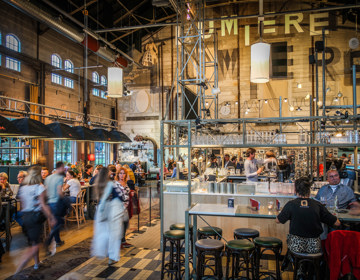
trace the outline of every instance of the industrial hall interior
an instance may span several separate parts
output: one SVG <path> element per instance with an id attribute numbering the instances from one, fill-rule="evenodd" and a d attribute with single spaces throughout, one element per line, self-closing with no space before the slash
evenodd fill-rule
<path id="1" fill-rule="evenodd" d="M 86 0 L 0 0 L 0 279 L 65 280 L 113 279 L 155 280 L 226 279 L 271 280 L 331 280 L 360 279 L 360 30 L 360 3 L 356 0 Z"/>

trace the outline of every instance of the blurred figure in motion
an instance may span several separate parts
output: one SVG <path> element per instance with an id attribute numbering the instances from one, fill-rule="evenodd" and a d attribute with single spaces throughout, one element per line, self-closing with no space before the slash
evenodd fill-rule
<path id="1" fill-rule="evenodd" d="M 39 245 L 44 223 L 47 217 L 50 225 L 53 226 L 56 224 L 56 220 L 52 214 L 46 202 L 46 190 L 42 184 L 41 168 L 37 166 L 28 169 L 29 174 L 23 181 L 24 185 L 20 188 L 19 193 L 23 215 L 23 221 L 27 236 L 31 244 L 29 248 L 25 252 L 22 257 L 21 261 L 16 271 L 16 273 L 20 272 L 33 257 L 35 262 L 34 268 L 35 270 L 39 268 Z"/>
<path id="2" fill-rule="evenodd" d="M 42 179 L 42 183 L 44 183 L 44 182 L 47 176 L 48 178 L 49 174 L 49 171 L 47 167 L 42 167 L 41 172 Z"/>
<path id="3" fill-rule="evenodd" d="M 95 182 L 95 190 L 97 199 L 100 199 L 95 216 L 94 231 L 94 235 L 92 247 L 92 255 L 103 258 L 108 257 L 109 259 L 108 264 L 111 265 L 119 261 L 120 257 L 120 251 L 123 221 L 124 212 L 125 208 L 123 203 L 124 197 L 122 190 L 114 182 L 116 168 L 114 165 L 114 170 L 109 171 L 109 169 L 105 168 L 100 169 Z"/>

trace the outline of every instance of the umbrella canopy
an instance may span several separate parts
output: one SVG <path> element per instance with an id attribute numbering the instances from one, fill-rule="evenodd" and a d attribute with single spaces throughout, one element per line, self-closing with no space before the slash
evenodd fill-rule
<path id="1" fill-rule="evenodd" d="M 89 129 L 85 127 L 81 126 L 76 126 L 72 127 L 80 137 L 79 139 L 84 141 L 88 141 L 101 142 L 102 140 L 94 133 Z"/>
<path id="2" fill-rule="evenodd" d="M 63 123 L 55 122 L 52 123 L 47 125 L 46 125 L 56 136 L 59 139 L 77 140 L 81 140 L 81 138 L 75 130 L 71 127 L 70 126 Z"/>
<path id="3" fill-rule="evenodd" d="M 115 143 L 119 142 L 117 138 L 118 137 L 116 137 L 108 131 L 104 129 L 93 129 L 92 132 L 96 134 L 96 135 L 103 140 L 100 141 L 105 142 L 111 143 Z"/>
<path id="4" fill-rule="evenodd" d="M 47 126 L 40 122 L 33 119 L 27 118 L 22 118 L 20 119 L 16 119 L 12 121 L 12 122 L 16 127 L 22 134 L 24 136 L 32 137 L 37 138 L 56 138 L 56 136 Z"/>
<path id="5" fill-rule="evenodd" d="M 123 133 L 119 131 L 114 130 L 113 129 L 110 133 L 114 136 L 116 137 L 118 143 L 119 142 L 132 142 L 130 138 Z"/>
<path id="6" fill-rule="evenodd" d="M 22 134 L 11 121 L 4 117 L 0 116 L 0 136 L 4 137 L 9 136 L 19 136 Z"/>

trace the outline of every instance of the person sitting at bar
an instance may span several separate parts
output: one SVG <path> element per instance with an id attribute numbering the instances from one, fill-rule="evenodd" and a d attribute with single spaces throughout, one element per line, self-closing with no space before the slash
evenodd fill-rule
<path id="1" fill-rule="evenodd" d="M 66 180 L 67 180 L 63 188 L 63 191 L 65 191 L 69 188 L 70 196 L 69 198 L 71 203 L 76 203 L 76 198 L 81 189 L 81 187 L 80 183 L 75 174 L 74 171 L 70 170 L 68 170 L 66 174 Z"/>
<path id="2" fill-rule="evenodd" d="M 339 204 L 336 206 L 340 209 L 344 209 L 348 207 L 350 203 L 356 201 L 353 190 L 351 188 L 340 183 L 340 177 L 338 171 L 334 169 L 327 172 L 327 179 L 329 184 L 322 186 L 314 198 L 329 206 L 334 206 L 336 196 Z"/>
<path id="3" fill-rule="evenodd" d="M 262 167 L 258 168 L 257 165 L 258 163 L 255 157 L 256 150 L 253 148 L 248 148 L 246 152 L 247 159 L 245 161 L 244 168 L 247 181 L 257 182 L 258 180 L 258 175 L 263 171 Z"/>
<path id="4" fill-rule="evenodd" d="M 218 164 L 216 156 L 213 154 L 212 154 L 210 158 L 211 163 L 210 164 L 210 168 L 217 168 L 219 167 Z"/>
<path id="5" fill-rule="evenodd" d="M 49 169 L 46 167 L 42 167 L 41 170 L 42 183 L 44 184 L 44 182 L 47 176 L 48 177 L 49 175 Z"/>
<path id="6" fill-rule="evenodd" d="M 83 178 L 85 181 L 86 182 L 90 181 L 90 179 L 91 179 L 93 175 L 92 176 L 93 169 L 93 165 L 89 165 L 91 164 L 85 166 L 85 173 L 83 174 Z"/>
<path id="7" fill-rule="evenodd" d="M 230 167 L 231 166 L 235 167 L 234 163 L 230 160 L 230 156 L 229 154 L 225 154 L 224 159 L 224 168 Z"/>
<path id="8" fill-rule="evenodd" d="M 320 235 L 323 231 L 322 223 L 324 223 L 331 227 L 336 226 L 340 226 L 340 221 L 326 209 L 324 205 L 310 197 L 311 182 L 306 176 L 295 180 L 295 189 L 297 196 L 297 198 L 286 203 L 283 209 L 276 219 L 276 223 L 281 223 L 283 224 L 290 220 L 289 233 L 287 237 L 287 244 L 288 248 L 291 252 L 314 254 L 321 252 L 321 244 Z M 297 274 L 297 279 L 302 279 L 304 268 L 300 265 Z"/>
<path id="9" fill-rule="evenodd" d="M 11 198 L 13 196 L 13 192 L 11 188 L 9 183 L 8 182 L 8 176 L 5 172 L 1 172 L 0 175 L 0 184 L 1 194 L 1 198 Z"/>

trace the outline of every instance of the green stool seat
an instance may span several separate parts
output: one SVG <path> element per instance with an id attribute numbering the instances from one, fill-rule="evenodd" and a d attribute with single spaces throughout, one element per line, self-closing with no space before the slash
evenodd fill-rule
<path id="1" fill-rule="evenodd" d="M 217 227 L 202 227 L 198 229 L 198 232 L 204 235 L 212 235 L 216 234 L 216 232 L 220 234 L 222 234 L 222 229 Z"/>
<path id="2" fill-rule="evenodd" d="M 271 247 L 278 247 L 282 246 L 282 241 L 280 239 L 272 237 L 258 237 L 254 239 L 254 243 L 257 245 L 268 248 Z"/>
<path id="3" fill-rule="evenodd" d="M 238 228 L 234 230 L 234 239 L 248 239 L 250 242 L 251 240 L 249 239 L 253 239 L 260 236 L 259 231 L 254 229 L 248 228 Z"/>
<path id="4" fill-rule="evenodd" d="M 233 250 L 244 250 L 248 251 L 249 250 L 253 250 L 255 247 L 255 245 L 251 242 L 245 239 L 240 239 L 242 240 L 232 240 L 227 243 L 226 246 L 227 247 Z"/>
<path id="5" fill-rule="evenodd" d="M 170 230 L 185 230 L 185 224 L 183 223 L 175 223 L 177 224 L 173 224 L 170 226 Z M 193 225 L 189 225 L 189 229 L 191 230 L 193 229 Z"/>
<path id="6" fill-rule="evenodd" d="M 164 233 L 164 235 L 166 238 L 177 239 L 184 239 L 185 237 L 185 231 L 183 230 L 169 230 Z"/>

